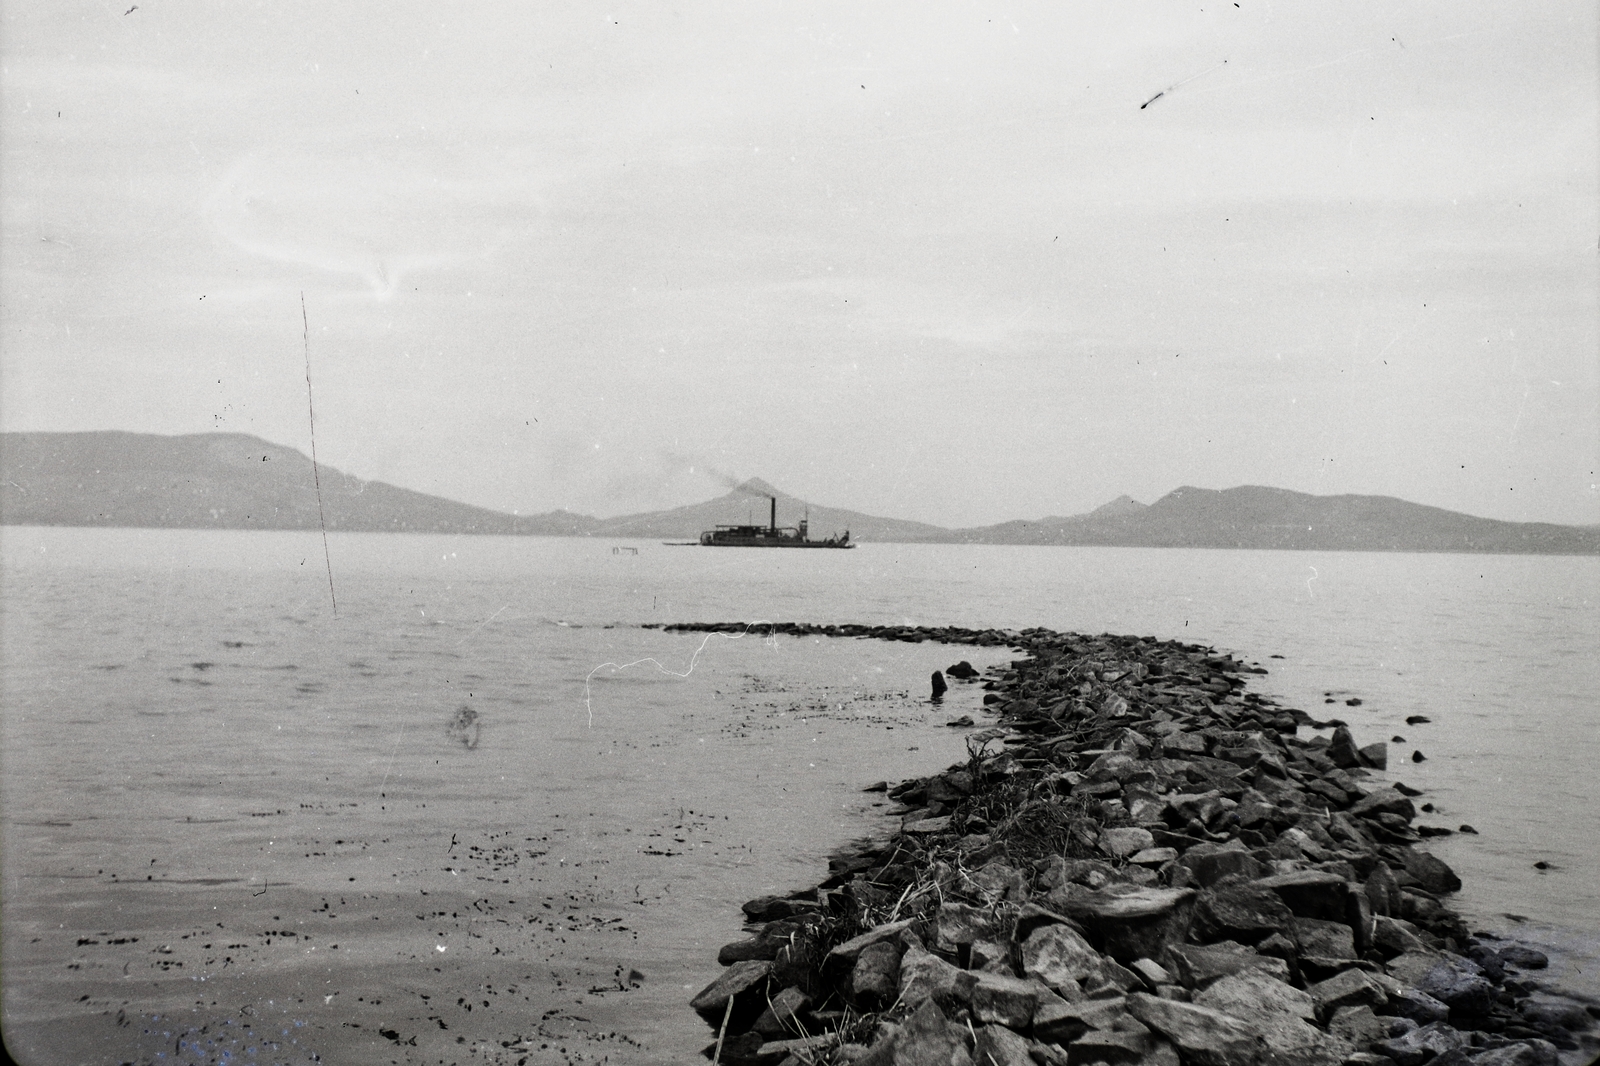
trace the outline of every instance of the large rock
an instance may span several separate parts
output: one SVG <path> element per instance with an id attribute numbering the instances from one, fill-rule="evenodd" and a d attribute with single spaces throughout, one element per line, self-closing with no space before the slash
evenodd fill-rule
<path id="1" fill-rule="evenodd" d="M 1193 889 L 1115 886 L 1100 893 L 1069 884 L 1049 894 L 1050 905 L 1082 923 L 1092 943 L 1124 965 L 1140 957 L 1157 957 L 1168 943 L 1181 942 L 1188 929 L 1195 893 Z"/>
<path id="2" fill-rule="evenodd" d="M 1035 1066 L 1029 1052 L 1029 1043 L 1026 1038 L 1002 1025 L 986 1025 L 977 1029 L 974 1050 L 975 1062 L 985 1066 Z"/>
<path id="3" fill-rule="evenodd" d="M 1243 1021 L 1207 1007 L 1163 999 L 1143 993 L 1133 993 L 1127 998 L 1129 1013 L 1176 1045 L 1183 1061 L 1194 1066 L 1254 1066 L 1262 1060 L 1266 1047 L 1264 1041 Z"/>
<path id="4" fill-rule="evenodd" d="M 1283 959 L 1259 954 L 1248 948 L 1232 942 L 1223 942 L 1213 945 L 1170 945 L 1165 958 L 1181 984 L 1190 989 L 1200 989 L 1219 979 L 1248 971 L 1258 971 L 1275 980 L 1288 982 L 1291 975 L 1289 965 Z"/>
<path id="5" fill-rule="evenodd" d="M 945 903 L 939 909 L 936 921 L 936 945 L 940 950 L 953 952 L 960 946 L 993 937 L 998 927 L 993 910 L 959 903 Z"/>
<path id="6" fill-rule="evenodd" d="M 908 919 L 880 925 L 834 947 L 828 953 L 828 960 L 852 960 L 858 957 L 863 950 L 874 944 L 892 940 L 914 923 Z"/>
<path id="7" fill-rule="evenodd" d="M 1323 1018 L 1330 1017 L 1340 1007 L 1366 1005 L 1379 1010 L 1388 1004 L 1388 996 L 1382 984 L 1360 969 L 1349 969 L 1308 987 L 1307 991 L 1311 996 L 1319 1016 Z"/>
<path id="8" fill-rule="evenodd" d="M 1312 1023 L 1315 1013 L 1312 998 L 1306 993 L 1257 971 L 1247 971 L 1215 982 L 1194 997 L 1194 1004 L 1214 1009 L 1248 1024 L 1267 1043 L 1275 1066 L 1338 1066 L 1352 1050 L 1351 1042 L 1321 1031 Z"/>
<path id="9" fill-rule="evenodd" d="M 1364 885 L 1364 890 L 1374 915 L 1392 916 L 1397 915 L 1401 904 L 1401 892 L 1400 887 L 1390 867 L 1385 863 L 1380 861 L 1374 866 Z"/>
<path id="10" fill-rule="evenodd" d="M 1357 1050 L 1368 1050 L 1373 1043 L 1389 1038 L 1389 1025 L 1377 1016 L 1368 1005 L 1342 1007 L 1335 1011 L 1329 1021 L 1328 1028 L 1330 1033 L 1344 1040 Z"/>
<path id="11" fill-rule="evenodd" d="M 1377 916 L 1374 921 L 1373 943 L 1385 957 L 1392 957 L 1409 952 L 1428 950 L 1426 942 L 1422 940 L 1419 930 L 1409 922 L 1396 918 Z"/>
<path id="12" fill-rule="evenodd" d="M 1483 1052 L 1473 1057 L 1471 1066 L 1559 1066 L 1559 1052 L 1555 1045 L 1547 1041 L 1536 1039 L 1510 1043 Z"/>
<path id="13" fill-rule="evenodd" d="M 1416 808 L 1409 798 L 1395 788 L 1388 788 L 1378 790 L 1360 799 L 1346 812 L 1352 816 L 1365 817 L 1374 817 L 1381 813 L 1395 814 L 1408 821 L 1416 816 Z"/>
<path id="14" fill-rule="evenodd" d="M 765 1005 L 765 992 L 773 964 L 766 961 L 745 961 L 732 964 L 716 979 L 691 1000 L 691 1007 L 710 1024 L 720 1027 L 730 998 L 734 1001 L 734 1016 L 744 1016 L 745 1023 L 757 1016 Z"/>
<path id="15" fill-rule="evenodd" d="M 1033 1021 L 1033 1035 L 1038 1039 L 1065 1045 L 1077 1039 L 1090 1030 L 1111 1030 L 1123 1019 L 1129 1017 L 1124 996 L 1069 1003 L 1058 1000 L 1043 1000 L 1036 1009 Z"/>
<path id="16" fill-rule="evenodd" d="M 1397 994 L 1390 994 L 1387 1010 L 1392 1015 L 1414 1021 L 1420 1025 L 1445 1021 L 1449 1016 L 1449 1007 L 1418 989 L 1405 987 Z"/>
<path id="17" fill-rule="evenodd" d="M 744 903 L 741 908 L 751 921 L 771 921 L 790 917 L 795 915 L 818 910 L 819 905 L 815 901 L 801 900 L 769 895 L 757 898 Z"/>
<path id="18" fill-rule="evenodd" d="M 1314 870 L 1301 870 L 1267 877 L 1253 882 L 1253 887 L 1270 889 L 1275 892 L 1297 917 L 1339 921 L 1346 914 L 1346 880 L 1337 874 Z"/>
<path id="19" fill-rule="evenodd" d="M 1094 989 L 1117 983 L 1109 979 L 1105 958 L 1094 950 L 1083 936 L 1065 925 L 1054 924 L 1037 927 L 1028 935 L 1021 948 L 1022 971 L 1026 976 L 1038 979 L 1070 1001 L 1081 998 L 1085 989 Z"/>
<path id="20" fill-rule="evenodd" d="M 805 1035 L 801 1017 L 811 1006 L 811 998 L 797 987 L 789 986 L 771 998 L 768 1008 L 757 1018 L 751 1029 L 770 1039 L 776 1037 Z"/>
<path id="21" fill-rule="evenodd" d="M 1036 982 L 995 973 L 977 973 L 970 988 L 969 999 L 973 1016 L 980 1022 L 998 1024 L 1020 1030 L 1030 1027 L 1042 986 Z"/>
<path id="22" fill-rule="evenodd" d="M 1446 1052 L 1469 1046 L 1467 1036 L 1443 1023 L 1434 1022 L 1383 1042 L 1380 1046 L 1381 1051 L 1399 1066 L 1420 1066 L 1424 1062 Z"/>
<path id="23" fill-rule="evenodd" d="M 881 1006 L 893 1001 L 896 994 L 900 964 L 900 952 L 893 942 L 880 941 L 867 947 L 858 955 L 851 974 L 851 992 L 858 1002 L 865 1006 Z"/>
<path id="24" fill-rule="evenodd" d="M 934 954 L 914 945 L 909 947 L 901 959 L 898 984 L 901 998 L 905 1004 L 915 1008 L 931 998 L 944 1006 L 964 1005 L 973 980 L 972 975 L 956 967 Z"/>
<path id="25" fill-rule="evenodd" d="M 1105 829 L 1100 834 L 1098 844 L 1099 848 L 1116 859 L 1126 859 L 1136 853 L 1153 846 L 1154 842 L 1153 834 L 1149 830 L 1137 827 Z"/>
<path id="26" fill-rule="evenodd" d="M 1206 943 L 1225 940 L 1256 943 L 1276 933 L 1286 933 L 1292 929 L 1294 915 L 1275 891 L 1256 883 L 1209 889 L 1198 897 L 1193 917 L 1192 934 L 1195 939 Z"/>
<path id="27" fill-rule="evenodd" d="M 1459 878 L 1447 864 L 1429 853 L 1407 848 L 1405 852 L 1405 869 L 1422 888 L 1435 895 L 1441 895 L 1458 891 L 1462 884 Z"/>
<path id="28" fill-rule="evenodd" d="M 1248 881 L 1264 876 L 1268 871 L 1264 864 L 1254 858 L 1240 841 L 1234 840 L 1221 845 L 1208 842 L 1193 846 L 1180 858 L 1180 863 L 1190 871 L 1196 883 L 1207 888 L 1229 875 L 1238 875 Z"/>
<path id="29" fill-rule="evenodd" d="M 1323 754 L 1340 769 L 1350 769 L 1361 765 L 1360 752 L 1348 727 L 1344 725 L 1336 726 L 1330 744 Z"/>
<path id="30" fill-rule="evenodd" d="M 1454 1018 L 1468 1020 L 1486 1016 L 1495 1000 L 1494 986 L 1481 975 L 1481 968 L 1470 960 L 1446 952 L 1412 951 L 1397 957 L 1389 962 L 1387 968 L 1390 975 L 1446 1005 Z"/>
<path id="31" fill-rule="evenodd" d="M 1310 957 L 1325 965 L 1357 958 L 1354 934 L 1350 926 L 1340 922 L 1308 918 L 1296 918 L 1293 927 L 1293 936 L 1302 957 Z"/>
<path id="32" fill-rule="evenodd" d="M 971 1066 L 972 1060 L 967 1044 L 968 1029 L 950 1021 L 932 999 L 924 1001 L 906 1020 L 904 1025 L 890 1039 L 885 1057 L 880 1060 L 885 1066 Z M 872 1056 L 880 1053 L 876 1046 L 864 1062 L 872 1061 Z"/>

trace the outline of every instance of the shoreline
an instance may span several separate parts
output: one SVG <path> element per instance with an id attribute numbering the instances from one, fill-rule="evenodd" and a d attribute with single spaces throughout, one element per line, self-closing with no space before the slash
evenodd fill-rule
<path id="1" fill-rule="evenodd" d="M 1539 980 L 1548 960 L 1536 950 L 1469 928 L 1443 900 L 1461 886 L 1450 867 L 1418 846 L 1416 789 L 1361 782 L 1387 765 L 1387 744 L 1359 746 L 1342 720 L 1323 721 L 1246 690 L 1245 677 L 1267 671 L 1201 645 L 1147 638 L 934 627 L 774 624 L 771 632 L 1010 647 L 1025 654 L 1007 669 L 954 678 L 954 684 L 982 682 L 1000 725 L 969 736 L 969 762 L 888 788 L 903 825 L 887 842 L 857 843 L 830 860 L 830 876 L 813 888 L 744 905 L 751 938 L 725 945 L 718 958 L 726 968 L 691 1004 L 712 1029 L 708 1059 L 758 1064 L 944 1062 L 1207 1066 L 1422 1066 L 1570 1066 L 1595 1060 L 1598 1004 Z M 690 623 L 660 627 L 680 631 L 745 630 L 747 623 Z M 1298 737 L 1306 727 L 1334 735 Z"/>

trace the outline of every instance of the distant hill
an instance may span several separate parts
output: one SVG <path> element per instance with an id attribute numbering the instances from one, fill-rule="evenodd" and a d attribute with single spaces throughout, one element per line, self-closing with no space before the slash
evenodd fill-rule
<path id="1" fill-rule="evenodd" d="M 793 528 L 806 516 L 814 539 L 848 530 L 856 541 L 1046 545 L 1549 554 L 1600 554 L 1600 527 L 1501 522 L 1380 496 L 1319 496 L 1254 485 L 1218 491 L 1182 486 L 1148 506 L 1123 496 L 1087 514 L 1016 521 L 959 530 L 810 504 L 755 479 L 714 500 L 672 509 L 604 519 L 562 511 L 515 516 L 359 478 L 319 464 L 326 528 L 346 531 L 540 535 L 691 540 L 716 525 L 766 524 L 770 517 L 769 497 L 777 497 L 777 524 Z M 106 431 L 82 433 L 0 433 L 0 522 L 7 524 L 186 528 L 317 529 L 320 520 L 311 460 L 300 452 L 240 433 L 165 436 Z"/>
<path id="2" fill-rule="evenodd" d="M 171 436 L 103 431 L 78 433 L 6 433 L 0 436 L 0 521 L 9 524 L 175 528 L 318 529 L 321 522 L 311 460 L 302 453 L 248 435 L 228 433 Z M 344 531 L 567 535 L 584 532 L 596 519 L 560 511 L 521 518 L 355 477 L 319 463 L 318 470 L 327 529 Z"/>
<path id="3" fill-rule="evenodd" d="M 1224 490 L 1210 490 L 1184 486 L 1146 507 L 1123 497 L 1088 514 L 954 531 L 953 539 L 967 543 L 1366 551 L 1600 554 L 1600 529 L 1542 523 L 1516 523 L 1485 519 L 1389 497 L 1360 495 L 1317 496 L 1271 487 L 1245 486 Z"/>

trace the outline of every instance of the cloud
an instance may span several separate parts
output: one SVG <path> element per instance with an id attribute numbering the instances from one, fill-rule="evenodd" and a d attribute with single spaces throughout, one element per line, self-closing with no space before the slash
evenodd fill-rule
<path id="1" fill-rule="evenodd" d="M 211 232 L 239 251 L 264 260 L 338 276 L 358 283 L 373 300 L 389 300 L 413 274 L 452 270 L 489 257 L 505 242 L 507 200 L 519 205 L 525 213 L 543 214 L 536 196 L 524 186 L 519 197 L 510 187 L 519 183 L 453 179 L 398 153 L 379 151 L 313 153 L 291 149 L 254 151 L 235 162 L 206 198 L 202 211 Z"/>

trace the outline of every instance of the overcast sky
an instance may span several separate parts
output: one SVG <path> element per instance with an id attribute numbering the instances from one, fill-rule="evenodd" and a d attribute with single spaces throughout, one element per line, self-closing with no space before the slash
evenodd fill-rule
<path id="1" fill-rule="evenodd" d="M 719 496 L 719 474 L 760 477 L 810 501 L 954 526 L 1086 511 L 1124 493 L 1149 503 L 1177 486 L 1271 485 L 1315 493 L 1382 493 L 1495 518 L 1600 523 L 1600 212 L 1595 4 L 1574 2 L 938 4 L 274 3 L 62 2 L 4 4 L 1 422 L 7 430 L 239 431 L 310 451 L 300 294 L 307 310 L 318 458 L 347 472 L 498 509 L 623 514 Z"/>

